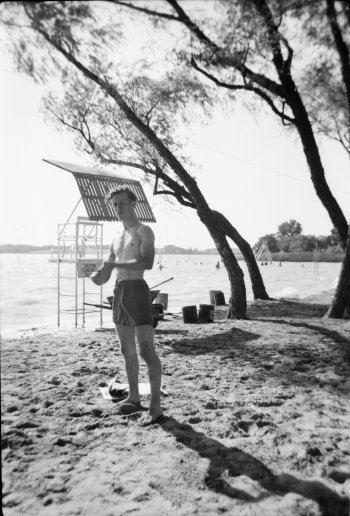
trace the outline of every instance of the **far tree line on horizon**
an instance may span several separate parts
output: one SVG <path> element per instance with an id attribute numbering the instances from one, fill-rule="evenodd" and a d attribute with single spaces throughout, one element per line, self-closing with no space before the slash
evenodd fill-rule
<path id="1" fill-rule="evenodd" d="M 256 252 L 265 242 L 271 253 L 277 253 L 281 251 L 286 253 L 293 252 L 311 252 L 317 250 L 322 250 L 332 248 L 341 248 L 339 236 L 336 229 L 332 228 L 331 232 L 328 236 L 302 235 L 302 227 L 300 223 L 293 219 L 291 219 L 282 223 L 278 226 L 278 232 L 271 234 L 267 234 L 261 237 L 253 247 Z"/>
<path id="2" fill-rule="evenodd" d="M 273 234 L 267 234 L 259 238 L 253 248 L 255 254 L 263 244 L 267 245 L 269 251 L 273 254 L 282 252 L 287 253 L 306 252 L 312 252 L 316 250 L 322 250 L 331 249 L 336 250 L 332 257 L 337 258 L 340 252 L 342 254 L 339 237 L 336 229 L 332 228 L 330 234 L 326 236 L 322 235 L 302 235 L 302 225 L 294 219 L 281 223 L 278 227 L 278 232 Z M 57 250 L 57 246 L 53 245 L 46 245 L 38 246 L 26 244 L 0 244 L 0 253 L 23 253 L 39 251 L 44 252 L 52 252 Z M 187 248 L 171 244 L 167 244 L 160 248 L 155 249 L 157 253 L 168 254 L 217 254 L 217 249 L 213 248 L 201 249 L 191 247 Z M 105 245 L 104 249 L 109 249 L 109 245 Z M 236 254 L 238 250 L 232 249 Z"/>
<path id="3" fill-rule="evenodd" d="M 64 94 L 47 93 L 44 108 L 59 129 L 64 127 L 73 133 L 77 147 L 101 163 L 131 167 L 144 173 L 146 179 L 155 178 L 154 193 L 173 197 L 179 203 L 195 210 L 212 237 L 228 273 L 231 289 L 229 317 L 245 318 L 247 305 L 243 273 L 228 243 L 228 237 L 239 247 L 247 263 L 255 298 L 268 298 L 252 249 L 246 241 L 222 214 L 210 208 L 194 177 L 193 166 L 188 156 L 183 155 L 182 145 L 192 118 L 206 120 L 214 105 L 224 105 L 229 111 L 237 98 L 242 98 L 249 109 L 269 109 L 287 131 L 293 131 L 300 139 L 316 194 L 327 211 L 345 251 L 337 289 L 328 316 L 341 317 L 350 305 L 350 236 L 346 219 L 327 182 L 317 139 L 320 134 L 338 141 L 342 150 L 350 153 L 350 113 L 349 4 L 340 0 L 304 1 L 237 0 L 233 2 L 214 1 L 215 17 L 184 2 L 169 0 L 157 3 L 157 9 L 149 9 L 149 2 L 115 1 L 109 3 L 108 14 L 104 3 L 74 2 L 21 2 L 7 3 L 2 16 L 4 26 L 9 28 L 9 41 L 17 67 L 38 81 L 49 83 L 52 77 L 61 81 Z M 132 25 L 152 21 L 155 40 L 149 36 L 147 57 L 124 61 L 121 50 L 127 30 L 123 20 Z M 163 50 L 156 37 L 164 38 L 165 33 L 172 46 Z"/>

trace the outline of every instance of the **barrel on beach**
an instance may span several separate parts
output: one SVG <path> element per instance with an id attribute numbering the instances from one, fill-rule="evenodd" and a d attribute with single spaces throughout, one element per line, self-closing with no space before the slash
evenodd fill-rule
<path id="1" fill-rule="evenodd" d="M 152 312 L 157 315 L 159 319 L 163 319 L 164 316 L 163 305 L 162 303 L 153 303 L 152 306 Z"/>
<path id="2" fill-rule="evenodd" d="M 220 291 L 214 294 L 215 305 L 225 305 L 225 299 L 224 295 L 222 291 Z"/>
<path id="3" fill-rule="evenodd" d="M 214 305 L 200 304 L 199 307 L 199 313 L 198 317 L 199 321 L 205 322 L 209 322 L 209 323 L 214 321 Z"/>
<path id="4" fill-rule="evenodd" d="M 156 298 L 155 301 L 157 303 L 162 303 L 164 310 L 167 310 L 168 306 L 168 294 L 166 293 L 159 293 Z"/>
<path id="5" fill-rule="evenodd" d="M 225 305 L 225 298 L 223 292 L 219 290 L 210 290 L 209 293 L 210 299 L 210 303 L 218 306 L 219 305 Z"/>
<path id="6" fill-rule="evenodd" d="M 182 307 L 183 318 L 183 322 L 185 323 L 189 323 L 196 322 L 198 318 L 197 309 L 196 305 L 192 305 L 194 306 L 190 306 Z"/>

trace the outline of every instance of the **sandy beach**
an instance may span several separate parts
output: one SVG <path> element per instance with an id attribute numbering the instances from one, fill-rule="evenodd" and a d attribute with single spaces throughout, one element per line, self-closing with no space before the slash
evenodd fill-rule
<path id="1" fill-rule="evenodd" d="M 99 390 L 114 377 L 125 383 L 124 363 L 113 331 L 72 330 L 40 335 L 26 334 L 20 339 L 2 341 L 2 421 L 3 511 L 5 515 L 142 515 L 208 515 L 225 514 L 245 516 L 348 516 L 350 491 L 350 321 L 321 319 L 331 298 L 330 293 L 301 300 L 258 301 L 249 303 L 248 321 L 226 321 L 224 307 L 216 307 L 214 323 L 208 324 L 184 324 L 181 316 L 166 316 L 155 330 L 155 342 L 162 364 L 162 385 L 169 395 L 161 397 L 165 416 L 158 424 L 145 428 L 138 426 L 139 413 L 127 417 L 116 415 L 116 403 L 103 398 Z M 147 382 L 146 366 L 140 361 L 140 382 Z M 148 397 L 144 396 L 141 403 L 147 408 Z"/>

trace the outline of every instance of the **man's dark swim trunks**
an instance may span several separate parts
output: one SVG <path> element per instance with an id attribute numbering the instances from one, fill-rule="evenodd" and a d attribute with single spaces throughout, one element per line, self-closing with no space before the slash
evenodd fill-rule
<path id="1" fill-rule="evenodd" d="M 118 325 L 128 326 L 153 325 L 152 308 L 152 301 L 149 288 L 145 280 L 141 279 L 142 280 L 127 280 L 117 281 L 114 291 L 113 310 L 113 322 Z"/>

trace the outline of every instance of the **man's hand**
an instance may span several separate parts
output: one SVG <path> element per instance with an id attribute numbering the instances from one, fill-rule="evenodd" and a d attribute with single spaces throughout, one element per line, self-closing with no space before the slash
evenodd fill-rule
<path id="1" fill-rule="evenodd" d="M 104 262 L 103 267 L 97 271 L 97 272 L 90 276 L 93 282 L 97 285 L 102 285 L 109 281 L 112 271 L 115 267 L 114 263 L 108 262 Z"/>

